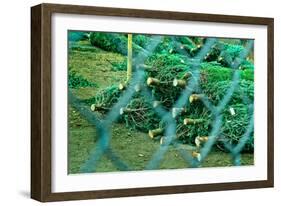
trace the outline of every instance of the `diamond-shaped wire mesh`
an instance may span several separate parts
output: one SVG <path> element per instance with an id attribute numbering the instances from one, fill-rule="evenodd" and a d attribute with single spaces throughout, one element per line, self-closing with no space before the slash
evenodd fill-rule
<path id="1" fill-rule="evenodd" d="M 198 149 L 196 158 L 188 151 L 181 149 L 176 137 L 177 130 L 177 126 L 176 116 L 180 114 L 177 111 L 173 113 L 160 105 L 156 107 L 152 107 L 165 126 L 163 135 L 165 144 L 159 144 L 159 148 L 155 151 L 145 168 L 150 170 L 159 168 L 161 162 L 165 154 L 171 146 L 175 148 L 187 163 L 192 167 L 199 167 L 206 158 L 220 137 L 220 140 L 231 156 L 233 161 L 233 165 L 241 165 L 240 153 L 253 132 L 254 124 L 253 106 L 251 102 L 248 105 L 250 116 L 250 120 L 246 130 L 242 137 L 240 137 L 238 143 L 234 145 L 224 140 L 221 133 L 222 121 L 222 112 L 226 107 L 235 91 L 239 85 L 240 78 L 239 67 L 242 61 L 244 61 L 253 47 L 253 40 L 247 40 L 244 50 L 231 62 L 228 63 L 233 71 L 231 83 L 224 96 L 218 104 L 214 105 L 204 93 L 200 93 L 200 99 L 210 113 L 210 123 L 212 128 L 204 145 Z M 133 75 L 126 88 L 118 100 L 106 114 L 104 118 L 97 117 L 90 109 L 89 106 L 84 103 L 69 90 L 69 104 L 79 112 L 96 130 L 98 137 L 95 147 L 91 150 L 90 155 L 85 163 L 81 167 L 80 172 L 94 172 L 99 162 L 104 154 L 115 165 L 117 169 L 122 171 L 131 170 L 131 166 L 126 164 L 114 151 L 110 145 L 111 139 L 111 126 L 120 116 L 120 109 L 124 108 L 129 104 L 132 99 L 134 94 L 138 91 L 134 88 L 138 85 L 142 85 L 141 94 L 146 101 L 152 104 L 157 101 L 151 90 L 147 85 L 142 83 L 146 80 L 145 70 L 143 66 L 146 60 L 153 53 L 155 49 L 163 40 L 161 36 L 152 36 L 152 37 L 144 50 L 138 53 L 133 60 Z M 192 77 L 183 88 L 177 99 L 171 108 L 184 108 L 188 109 L 192 106 L 188 100 L 194 92 L 200 90 L 200 64 L 204 61 L 204 57 L 210 52 L 217 41 L 217 38 L 208 38 L 203 46 L 197 54 L 192 57 L 186 52 L 180 48 L 180 44 L 175 37 L 173 40 L 179 53 L 185 57 L 184 61 L 189 62 L 192 68 L 187 71 L 192 71 Z"/>

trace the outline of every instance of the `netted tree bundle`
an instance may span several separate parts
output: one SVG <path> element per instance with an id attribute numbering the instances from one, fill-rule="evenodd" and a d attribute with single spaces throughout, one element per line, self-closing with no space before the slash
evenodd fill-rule
<path id="1" fill-rule="evenodd" d="M 161 42 L 162 43 L 159 43 L 154 52 L 160 54 L 180 54 L 185 53 L 189 55 L 189 56 L 193 56 L 197 54 L 197 53 L 203 45 L 203 41 L 200 43 L 196 43 L 192 38 L 183 36 L 164 36 Z M 194 39 L 198 39 L 200 38 L 196 38 Z"/>
<path id="2" fill-rule="evenodd" d="M 177 36 L 176 38 L 179 42 L 183 44 L 188 45 L 191 47 L 195 48 L 203 45 L 205 41 L 205 38 L 201 37 L 193 37 L 181 36 Z"/>
<path id="3" fill-rule="evenodd" d="M 218 105 L 226 95 L 231 95 L 229 104 L 234 104 L 249 103 L 253 102 L 254 96 L 254 83 L 251 81 L 245 80 L 241 80 L 238 84 L 236 88 L 234 90 L 233 94 L 229 94 L 227 93 L 232 86 L 233 82 L 231 81 L 224 81 L 214 82 L 203 84 L 201 85 L 202 91 L 214 105 Z"/>
<path id="4" fill-rule="evenodd" d="M 189 79 L 192 75 L 191 68 L 191 62 L 188 62 L 182 55 L 176 54 L 155 54 L 146 60 L 146 64 L 150 66 L 153 70 L 147 70 L 146 75 L 147 75 L 147 79 L 146 83 L 151 89 L 154 98 L 162 103 L 162 105 L 168 109 L 174 104 L 180 94 L 182 90 L 186 85 Z"/>
<path id="5" fill-rule="evenodd" d="M 185 72 L 196 69 L 200 69 L 201 74 L 206 76 L 207 80 L 212 82 L 214 81 L 218 81 L 231 80 L 233 76 L 234 71 L 228 67 L 223 66 L 219 63 L 215 61 L 211 62 L 202 62 L 199 67 L 193 68 L 193 64 L 191 60 L 186 59 L 185 56 L 178 54 L 154 54 L 148 58 L 145 64 L 150 66 L 153 69 L 147 71 L 148 75 L 152 75 L 154 77 L 163 70 L 170 70 L 174 74 L 179 76 L 184 75 Z M 241 79 L 249 80 L 253 80 L 254 72 L 252 63 L 248 63 L 252 65 L 244 69 L 239 71 Z"/>
<path id="6" fill-rule="evenodd" d="M 254 70 L 252 69 L 246 69 L 241 72 L 240 73 L 240 78 L 245 80 L 254 81 Z"/>
<path id="7" fill-rule="evenodd" d="M 97 112 L 105 114 L 106 113 L 112 108 L 115 103 L 117 103 L 118 99 L 122 93 L 117 86 L 111 86 L 100 91 L 93 97 L 89 99 L 83 100 L 83 102 L 90 106 L 92 111 L 97 111 Z"/>
<path id="8" fill-rule="evenodd" d="M 190 63 L 186 60 L 185 56 L 178 54 L 157 54 L 157 53 L 152 55 L 146 60 L 145 64 L 149 65 L 156 69 L 160 70 L 165 67 L 174 67 L 176 66 L 181 67 L 185 67 L 189 65 Z"/>
<path id="9" fill-rule="evenodd" d="M 211 125 L 213 118 L 201 100 L 205 94 L 211 102 L 216 105 L 222 100 L 233 83 L 232 80 L 234 72 L 232 69 L 220 66 L 220 65 L 208 63 L 202 63 L 200 73 L 199 83 L 202 88 L 201 93 L 192 95 L 192 98 L 189 98 L 190 104 L 187 108 L 170 108 L 177 99 L 182 88 L 177 88 L 170 86 L 165 87 L 161 90 L 158 85 L 153 88 L 153 92 L 158 95 L 163 105 L 171 109 L 171 111 L 180 109 L 182 111 L 177 118 L 177 127 L 176 138 L 185 143 L 191 144 L 195 144 L 196 137 L 207 137 L 211 130 Z M 240 132 L 231 131 L 231 134 L 225 136 L 229 143 L 234 144 L 242 137 L 241 131 L 245 131 L 250 121 L 244 121 L 246 120 L 239 116 L 244 114 L 250 116 L 242 112 L 247 110 L 247 105 L 253 103 L 254 93 L 253 70 L 238 71 L 240 74 L 240 79 L 237 87 L 231 97 L 229 102 L 224 112 L 226 116 L 232 115 L 231 116 L 233 120 L 228 120 L 223 123 L 223 128 L 230 128 L 232 123 L 234 129 L 235 128 L 240 125 Z M 155 76 L 162 82 L 168 82 L 175 77 L 179 79 L 183 77 L 178 75 L 183 71 L 181 70 L 176 70 L 174 66 L 162 68 L 163 73 L 159 71 Z M 253 139 L 252 136 L 243 151 L 253 151 Z M 161 129 L 161 132 L 165 127 L 165 125 L 161 124 L 155 129 L 157 131 Z M 169 104 L 165 104 L 165 100 L 163 97 L 171 98 Z M 241 125 L 238 118 L 243 119 L 244 123 Z M 232 112 L 234 110 L 235 115 L 229 111 L 230 107 Z M 222 148 L 224 148 L 220 144 L 219 140 L 217 143 Z M 223 131 L 228 134 L 228 130 Z M 229 107 L 230 104 L 234 106 Z M 192 70 L 190 72 L 192 76 Z"/>
<path id="10" fill-rule="evenodd" d="M 150 87 L 155 98 L 163 104 L 166 108 L 170 108 L 175 102 L 182 91 L 188 84 L 193 75 L 195 69 L 191 67 L 191 62 L 187 62 L 179 55 L 173 55 L 156 55 L 149 59 L 152 63 L 148 62 L 155 69 L 151 72 L 148 72 L 148 76 L 147 83 Z M 202 87 L 203 91 L 202 92 L 207 94 L 214 104 L 221 100 L 226 91 L 230 86 L 234 74 L 234 70 L 212 63 L 202 63 L 200 67 L 200 78 L 198 82 Z M 240 103 L 244 94 L 248 95 L 252 100 L 253 96 L 253 70 L 238 70 L 241 80 L 246 80 L 240 83 L 239 90 L 235 92 L 233 99 L 237 102 L 238 96 Z M 196 93 L 198 88 L 193 88 Z"/>
<path id="11" fill-rule="evenodd" d="M 239 45 L 223 43 L 219 43 L 221 44 L 221 53 L 219 59 L 224 65 L 229 66 L 230 66 L 233 61 L 234 63 L 235 58 L 239 57 L 239 56 L 241 53 L 245 48 L 243 46 Z M 221 61 L 220 59 L 221 57 Z"/>
<path id="12" fill-rule="evenodd" d="M 160 104 L 173 115 L 177 124 L 176 137 L 179 141 L 190 144 L 196 144 L 196 138 L 206 139 L 212 130 L 212 125 L 214 118 L 201 99 L 207 97 L 215 106 L 220 103 L 233 83 L 233 76 L 237 71 L 240 77 L 238 85 L 231 97 L 222 114 L 224 118 L 220 136 L 219 135 L 217 145 L 224 150 L 221 140 L 222 136 L 230 143 L 235 145 L 243 135 L 249 123 L 249 116 L 248 105 L 253 104 L 254 94 L 254 84 L 253 79 L 254 73 L 254 69 L 236 70 L 223 66 L 217 62 L 202 62 L 198 68 L 200 72 L 198 82 L 198 87 L 194 88 L 191 97 L 186 99 L 187 103 L 185 108 L 173 108 L 174 103 L 177 101 L 181 93 L 186 87 L 192 78 L 196 69 L 188 59 L 181 55 L 176 53 L 172 54 L 168 53 L 155 53 L 145 61 L 145 80 L 142 84 L 147 85 L 157 103 L 150 102 L 144 97 L 140 91 L 143 85 L 135 86 L 136 91 L 129 103 L 118 111 L 120 115 L 119 121 L 123 122 L 128 127 L 144 132 L 148 132 L 151 138 L 164 136 L 165 124 L 155 111 L 155 107 Z M 100 92 L 93 98 L 85 101 L 91 106 L 92 111 L 104 114 L 110 110 L 118 100 L 122 93 L 126 91 L 126 85 L 121 89 L 115 86 L 105 89 Z M 244 151 L 253 151 L 253 138 L 246 145 Z"/>
<path id="13" fill-rule="evenodd" d="M 164 69 L 155 76 L 155 80 L 159 80 L 159 84 L 149 84 L 150 77 L 148 78 L 147 83 L 151 88 L 152 94 L 153 96 L 156 100 L 161 102 L 162 106 L 166 107 L 168 110 L 174 104 L 179 96 L 180 96 L 181 92 L 187 83 L 188 79 L 179 79 L 181 78 L 179 74 L 175 75 L 172 73 L 182 72 L 182 70 L 177 68 L 174 68 L 170 69 Z M 180 80 L 184 82 L 182 87 L 176 86 L 174 86 L 174 81 L 178 80 L 176 81 Z"/>
<path id="14" fill-rule="evenodd" d="M 239 67 L 240 70 L 254 70 L 254 65 L 252 61 L 250 60 L 245 60 L 243 61 L 242 61 L 241 65 Z"/>
<path id="15" fill-rule="evenodd" d="M 222 141 L 225 141 L 233 146 L 236 146 L 245 133 L 247 129 L 247 128 L 250 124 L 252 112 L 252 108 L 249 108 L 249 106 L 244 104 L 234 104 L 236 105 L 231 105 L 225 108 L 225 109 L 223 113 L 223 123 L 224 123 L 221 129 Z M 253 135 L 254 128 L 247 140 L 244 148 L 243 149 L 244 152 L 253 152 L 254 150 L 254 133 Z M 223 147 L 223 145 L 219 140 L 218 143 L 217 143 L 219 147 Z"/>
<path id="16" fill-rule="evenodd" d="M 209 133 L 211 128 L 210 123 L 211 119 L 211 115 L 210 111 L 209 111 L 201 105 L 201 106 L 196 105 L 198 106 L 193 105 L 193 106 L 188 107 L 185 112 L 180 114 L 177 118 L 177 124 L 176 135 L 177 139 L 183 142 L 192 145 L 196 144 L 195 143 L 195 138 L 198 136 L 208 136 Z"/>
<path id="17" fill-rule="evenodd" d="M 162 54 L 156 53 L 146 58 L 148 59 L 144 62 L 147 67 L 146 70 L 147 75 L 151 75 L 154 76 L 164 68 L 169 67 L 169 69 L 177 68 L 181 70 L 183 70 L 187 69 L 191 67 L 191 62 L 187 60 L 186 60 L 185 56 L 178 54 Z M 115 69 L 116 70 L 126 70 L 127 68 L 127 60 L 122 61 L 124 62 L 113 64 L 115 63 L 111 63 Z M 137 66 L 139 65 L 134 65 Z"/>
<path id="18" fill-rule="evenodd" d="M 251 118 L 251 108 L 244 104 L 235 104 L 226 107 L 222 113 L 223 119 L 223 123 L 219 132 L 215 138 L 216 140 L 215 144 L 219 147 L 218 148 L 224 151 L 229 151 L 225 144 L 229 145 L 233 148 L 240 142 L 250 124 Z M 212 130 L 212 125 L 218 124 L 215 119 L 207 109 L 195 108 L 191 107 L 186 109 L 186 111 L 180 114 L 177 118 L 176 139 L 184 143 L 197 146 L 196 139 L 200 138 L 207 141 L 210 134 Z M 254 141 L 253 132 L 251 132 L 241 152 L 254 152 Z M 163 137 L 165 127 L 165 123 L 160 122 L 158 127 L 151 132 L 160 130 L 163 132 L 154 134 L 154 139 L 158 139 Z"/>
<path id="19" fill-rule="evenodd" d="M 149 130 L 154 128 L 159 124 L 160 120 L 153 109 L 151 103 L 148 103 L 146 99 L 143 97 L 138 95 L 134 95 L 136 96 L 128 103 L 126 107 L 122 107 L 120 110 L 121 119 L 125 121 L 127 127 L 131 127 L 131 128 L 139 130 L 139 131 L 148 132 Z"/>
<path id="20" fill-rule="evenodd" d="M 148 130 L 154 128 L 159 125 L 160 120 L 153 109 L 152 104 L 147 101 L 143 96 L 138 93 L 136 93 L 126 106 L 120 108 L 119 112 L 120 116 L 119 121 L 124 122 L 126 125 L 128 127 L 139 130 L 139 131 L 148 132 Z M 121 91 L 117 86 L 113 86 L 100 91 L 95 96 L 95 97 L 82 101 L 89 106 L 93 112 L 97 112 L 101 114 L 105 114 L 111 110 L 113 106 L 117 103 L 120 97 L 124 91 Z"/>
<path id="21" fill-rule="evenodd" d="M 235 60 L 239 60 L 243 61 L 239 68 L 240 69 L 244 70 L 245 69 L 253 69 L 254 67 L 253 63 L 249 60 L 243 60 L 239 59 L 241 58 L 240 56 L 242 52 L 245 48 L 243 45 L 239 44 L 232 44 L 226 43 L 222 41 L 218 41 L 215 45 L 213 45 L 211 49 L 206 55 L 204 59 L 204 60 L 208 62 L 215 61 L 226 67 L 232 67 Z M 251 54 L 250 52 L 249 57 Z"/>
<path id="22" fill-rule="evenodd" d="M 194 56 L 199 50 L 203 44 L 203 39 L 201 42 L 201 38 L 178 37 L 164 36 L 162 40 L 158 45 L 154 51 L 154 53 L 163 54 L 175 54 L 175 53 L 179 54 L 182 50 L 186 51 L 189 55 Z M 89 37 L 91 44 L 107 51 L 117 52 L 126 55 L 127 53 L 127 36 L 124 34 L 110 33 L 90 32 Z M 151 35 L 147 35 L 133 34 L 133 47 L 134 55 L 141 51 L 145 52 L 145 48 L 147 47 L 151 40 Z M 195 43 L 199 41 L 201 43 Z"/>
<path id="23" fill-rule="evenodd" d="M 234 71 L 229 68 L 221 66 L 219 63 L 215 62 L 202 62 L 200 66 L 201 83 L 202 84 L 204 84 L 214 82 L 229 80 L 232 78 Z"/>
<path id="24" fill-rule="evenodd" d="M 239 56 L 240 54 L 244 49 L 243 45 L 229 44 L 222 41 L 217 41 L 217 43 L 216 44 L 212 46 L 211 50 L 207 54 L 205 58 L 208 61 L 217 61 L 222 63 L 227 66 L 228 66 L 233 62 L 235 58 Z"/>
<path id="25" fill-rule="evenodd" d="M 155 54 L 151 56 L 146 60 L 145 65 L 147 65 L 151 68 L 146 70 L 146 73 L 147 77 L 161 78 L 161 80 L 168 81 L 173 81 L 172 75 L 173 76 L 174 74 L 174 78 L 180 78 L 184 77 L 185 74 L 186 76 L 186 72 L 190 70 L 192 65 L 191 62 L 186 59 L 185 56 L 177 54 Z"/>
<path id="26" fill-rule="evenodd" d="M 177 49 L 177 45 L 176 42 L 175 42 L 171 39 L 172 38 L 168 36 L 164 36 L 162 40 L 158 45 L 154 51 L 155 53 L 162 54 L 172 54 L 176 53 Z"/>
<path id="27" fill-rule="evenodd" d="M 227 151 L 224 142 L 234 147 L 238 144 L 240 140 L 244 135 L 246 131 L 250 124 L 251 118 L 251 109 L 248 105 L 242 104 L 235 104 L 226 107 L 222 113 L 223 119 L 221 128 L 219 133 L 216 137 L 216 145 L 221 149 Z M 196 138 L 201 137 L 208 137 L 212 129 L 212 124 L 216 123 L 214 119 L 208 111 L 201 112 L 197 113 L 193 110 L 190 114 L 181 115 L 179 118 L 177 128 L 177 137 L 185 143 L 191 144 L 195 145 Z M 254 148 L 254 143 L 253 132 L 251 132 L 243 148 L 242 152 L 253 152 Z M 184 124 L 182 120 L 186 119 L 187 117 L 194 121 L 189 124 Z"/>
<path id="28" fill-rule="evenodd" d="M 181 44 L 180 48 L 184 49 L 188 52 L 190 56 L 193 56 L 197 54 L 198 52 L 203 46 L 206 40 L 206 38 L 200 37 L 191 37 L 183 36 L 180 36 L 176 37 L 176 40 L 180 42 Z"/>
<path id="29" fill-rule="evenodd" d="M 133 42 L 137 45 L 138 45 L 143 48 L 147 48 L 145 47 L 149 45 L 148 44 L 150 41 L 151 35 L 147 34 L 146 35 L 138 34 L 133 34 L 132 37 L 133 38 Z"/>
<path id="30" fill-rule="evenodd" d="M 186 143 L 191 145 L 195 145 L 195 138 L 198 136 L 206 136 L 209 134 L 210 128 L 211 112 L 206 109 L 202 107 L 192 106 L 193 107 L 176 108 L 174 107 L 170 109 L 171 116 L 175 119 L 176 123 L 176 132 L 173 138 L 177 141 L 181 141 L 182 143 Z M 149 136 L 153 139 L 158 140 L 162 138 L 166 139 L 165 134 L 165 130 L 168 123 L 162 120 L 160 120 L 158 125 L 149 131 Z"/>
<path id="31" fill-rule="evenodd" d="M 100 48 L 106 51 L 109 51 L 119 53 L 125 55 L 127 55 L 128 40 L 125 34 L 110 33 L 92 32 L 91 32 L 89 36 L 90 41 L 92 45 Z M 134 55 L 140 52 L 145 50 L 140 46 L 137 44 L 133 42 L 132 48 L 133 46 Z"/>
<path id="32" fill-rule="evenodd" d="M 100 48 L 107 51 L 117 52 L 122 54 L 125 55 L 127 54 L 127 39 L 124 35 L 120 34 L 110 33 L 92 32 L 90 34 L 90 41 L 92 45 Z"/>
<path id="33" fill-rule="evenodd" d="M 171 108 L 169 111 L 175 119 L 177 123 L 176 138 L 184 143 L 195 144 L 195 139 L 198 137 L 208 137 L 211 131 L 214 118 L 209 111 L 200 100 L 198 100 L 189 104 L 187 108 Z M 133 97 L 128 104 L 120 109 L 120 116 L 119 121 L 124 122 L 126 126 L 141 131 L 148 132 L 148 130 L 151 137 L 158 137 L 160 138 L 164 136 L 165 122 L 162 122 L 161 118 L 156 114 L 150 102 L 147 102 L 146 98 L 137 93 Z M 221 140 L 228 142 L 229 144 L 236 145 L 245 132 L 250 122 L 250 112 L 247 104 L 242 103 L 243 101 L 243 97 L 239 92 L 234 94 L 233 100 L 226 106 L 222 113 L 223 115 L 223 124 L 221 128 L 221 132 L 216 139 L 218 139 L 217 144 L 219 148 L 225 150 Z M 101 113 L 106 113 L 118 100 L 122 92 L 116 87 L 114 87 L 103 90 L 91 101 L 87 101 L 90 105 L 98 105 L 97 109 L 92 109 L 93 111 Z M 226 84 L 225 80 L 217 83 L 217 90 L 212 90 L 208 93 L 214 95 L 222 90 Z M 248 152 L 253 151 L 253 136 L 252 134 L 243 151 Z M 246 88 L 251 87 L 250 81 L 242 80 L 240 83 L 242 89 L 247 90 Z M 253 97 L 253 89 L 248 96 Z M 178 111 L 175 116 L 174 113 L 175 111 Z"/>
<path id="34" fill-rule="evenodd" d="M 215 62 L 204 62 L 199 66 L 201 67 L 200 72 L 202 81 L 201 84 L 205 83 L 216 82 L 221 81 L 232 80 L 234 72 L 239 72 L 240 77 L 241 79 L 253 81 L 254 79 L 254 70 L 252 69 L 238 70 L 233 70 L 227 67 L 221 66 L 219 63 Z"/>

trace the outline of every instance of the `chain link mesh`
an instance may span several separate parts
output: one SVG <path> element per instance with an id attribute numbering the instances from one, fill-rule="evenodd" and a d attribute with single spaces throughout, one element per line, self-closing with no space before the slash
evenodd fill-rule
<path id="1" fill-rule="evenodd" d="M 248 110 L 250 115 L 250 120 L 246 130 L 242 137 L 239 138 L 238 144 L 232 144 L 224 140 L 221 130 L 223 118 L 222 113 L 227 106 L 233 94 L 239 85 L 240 78 L 239 67 L 242 61 L 246 58 L 253 47 L 254 40 L 247 40 L 244 50 L 232 62 L 228 62 L 233 72 L 231 84 L 224 96 L 216 106 L 209 100 L 208 96 L 202 93 L 201 101 L 211 114 L 211 129 L 206 142 L 199 150 L 200 158 L 194 158 L 191 153 L 181 148 L 179 143 L 176 138 L 177 123 L 172 113 L 160 105 L 153 109 L 164 124 L 166 125 L 164 129 L 165 144 L 160 144 L 158 149 L 154 153 L 144 169 L 150 170 L 159 168 L 161 162 L 165 154 L 171 146 L 175 148 L 190 167 L 199 167 L 208 155 L 218 140 L 217 137 L 220 136 L 220 140 L 231 156 L 233 161 L 233 165 L 237 166 L 241 164 L 241 158 L 240 154 L 254 129 L 254 122 L 253 105 L 245 97 L 245 102 L 248 106 Z M 145 71 L 142 67 L 149 56 L 153 53 L 155 49 L 163 40 L 161 36 L 153 36 L 145 48 L 134 57 L 133 62 L 133 75 L 126 89 L 119 98 L 117 103 L 113 105 L 104 118 L 97 117 L 90 109 L 89 106 L 84 103 L 69 90 L 69 104 L 79 112 L 96 130 L 98 137 L 95 147 L 91 151 L 89 157 L 84 163 L 80 169 L 81 173 L 95 172 L 98 164 L 104 154 L 115 165 L 118 170 L 125 171 L 132 170 L 131 166 L 126 164 L 114 151 L 110 145 L 111 139 L 111 126 L 120 116 L 120 109 L 127 106 L 135 93 L 136 93 L 135 86 L 143 83 L 146 79 Z M 208 38 L 203 46 L 197 54 L 192 57 L 186 52 L 180 48 L 180 44 L 176 38 L 173 38 L 177 51 L 185 57 L 185 61 L 191 63 L 192 76 L 174 104 L 171 108 L 190 108 L 192 105 L 187 101 L 194 91 L 200 89 L 200 64 L 203 62 L 206 55 L 212 48 L 218 40 L 217 38 Z M 157 99 L 153 96 L 149 87 L 145 83 L 141 90 L 141 95 L 152 105 Z"/>

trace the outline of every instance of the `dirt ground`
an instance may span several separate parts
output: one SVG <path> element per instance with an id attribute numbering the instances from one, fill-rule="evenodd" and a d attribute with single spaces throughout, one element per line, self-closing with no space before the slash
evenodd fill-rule
<path id="1" fill-rule="evenodd" d="M 147 134 L 136 131 L 132 131 L 121 124 L 114 124 L 112 127 L 112 139 L 110 145 L 114 151 L 119 157 L 125 163 L 133 170 L 142 170 L 144 169 L 154 153 L 160 147 L 159 141 L 154 141 L 149 138 Z M 70 130 L 69 145 L 69 160 L 70 165 L 69 170 L 70 173 L 79 173 L 80 168 L 90 155 L 93 148 L 95 148 L 97 137 L 94 127 L 78 127 Z M 190 166 L 186 162 L 181 156 L 177 149 L 170 145 L 168 152 L 165 155 L 161 162 L 160 169 L 167 169 L 186 168 Z M 230 154 L 220 151 L 216 149 L 211 152 L 203 163 L 202 167 L 223 167 L 232 165 L 232 160 Z M 97 166 L 97 172 L 101 172 L 118 171 L 114 164 L 105 156 L 103 156 Z M 242 154 L 242 165 L 249 165 L 253 164 L 253 154 Z M 186 146 L 186 151 L 190 152 L 190 148 Z"/>

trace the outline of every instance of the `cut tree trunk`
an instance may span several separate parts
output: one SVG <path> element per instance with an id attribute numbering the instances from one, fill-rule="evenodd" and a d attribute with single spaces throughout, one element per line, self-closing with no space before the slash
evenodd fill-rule
<path id="1" fill-rule="evenodd" d="M 150 129 L 148 133 L 149 137 L 153 139 L 154 138 L 163 134 L 164 133 L 164 129 L 160 128 L 152 130 L 151 131 Z"/>
<path id="2" fill-rule="evenodd" d="M 204 119 L 197 119 L 185 118 L 184 121 L 184 125 L 192 125 L 202 123 L 204 122 Z"/>
<path id="3" fill-rule="evenodd" d="M 200 147 L 202 144 L 203 143 L 207 142 L 209 138 L 208 136 L 203 136 L 201 137 L 199 136 L 195 138 L 195 143 L 197 147 Z"/>
<path id="4" fill-rule="evenodd" d="M 118 87 L 120 89 L 118 90 L 122 90 L 121 91 L 126 89 L 127 85 L 123 83 L 120 83 Z"/>
<path id="5" fill-rule="evenodd" d="M 185 88 L 187 83 L 186 80 L 180 79 L 174 79 L 173 82 L 173 86 L 183 88 Z"/>
<path id="6" fill-rule="evenodd" d="M 150 86 L 155 86 L 160 85 L 160 80 L 156 79 L 157 78 L 148 77 L 147 81 L 147 85 Z"/>
<path id="7" fill-rule="evenodd" d="M 203 98 L 203 94 L 192 94 L 191 96 L 190 94 L 189 101 L 191 103 L 201 100 Z"/>
<path id="8" fill-rule="evenodd" d="M 91 110 L 94 111 L 106 111 L 110 109 L 105 107 L 104 107 L 100 105 L 94 104 L 91 105 Z"/>
<path id="9" fill-rule="evenodd" d="M 174 118 L 181 114 L 183 114 L 187 112 L 187 109 L 185 108 L 172 108 L 172 117 Z"/>

